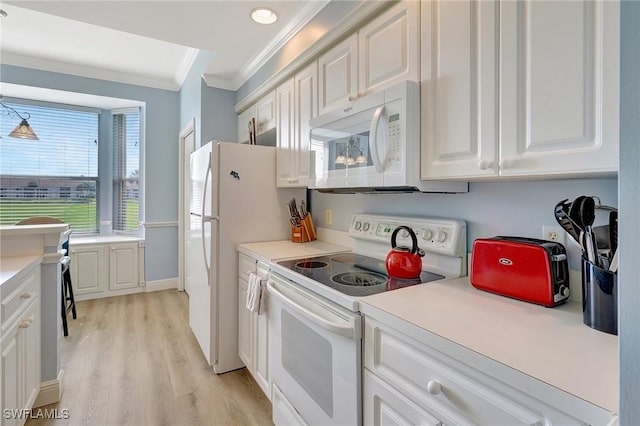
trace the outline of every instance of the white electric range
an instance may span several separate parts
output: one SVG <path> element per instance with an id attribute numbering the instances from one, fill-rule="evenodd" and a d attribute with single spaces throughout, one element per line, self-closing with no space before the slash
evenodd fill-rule
<path id="1" fill-rule="evenodd" d="M 362 321 L 359 311 L 359 301 L 362 297 L 418 284 L 467 275 L 466 222 L 451 219 L 357 214 L 352 219 L 349 232 L 354 241 L 352 252 L 271 262 L 268 281 L 270 370 L 272 381 L 273 420 L 276 425 L 283 424 L 361 425 L 361 355 Z M 391 235 L 398 226 L 409 226 L 417 236 L 419 247 L 426 252 L 422 260 L 422 273 L 419 279 L 409 280 L 390 278 L 386 273 L 384 260 L 391 247 Z M 398 245 L 412 245 L 407 231 L 399 233 Z"/>

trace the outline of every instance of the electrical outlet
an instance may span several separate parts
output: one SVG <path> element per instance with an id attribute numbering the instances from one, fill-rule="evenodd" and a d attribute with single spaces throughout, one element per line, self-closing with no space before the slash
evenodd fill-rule
<path id="1" fill-rule="evenodd" d="M 551 241 L 557 242 L 563 245 L 566 245 L 566 234 L 564 230 L 560 227 L 556 226 L 542 226 L 542 239 L 546 240 Z"/>
<path id="2" fill-rule="evenodd" d="M 325 224 L 330 225 L 332 224 L 332 209 L 325 209 Z"/>

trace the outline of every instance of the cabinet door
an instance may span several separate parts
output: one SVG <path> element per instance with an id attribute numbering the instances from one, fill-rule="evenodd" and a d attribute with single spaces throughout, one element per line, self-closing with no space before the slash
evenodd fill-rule
<path id="1" fill-rule="evenodd" d="M 358 39 L 357 34 L 354 34 L 321 56 L 318 60 L 318 64 L 319 80 L 318 84 L 319 114 L 330 111 L 346 104 L 356 96 L 357 90 L 357 53 Z"/>
<path id="2" fill-rule="evenodd" d="M 269 376 L 269 362 L 268 345 L 269 335 L 267 314 L 265 313 L 258 315 L 254 313 L 255 345 L 255 365 L 254 378 L 265 394 L 270 400 L 271 394 Z M 266 302 L 263 308 L 268 309 Z"/>
<path id="3" fill-rule="evenodd" d="M 31 408 L 40 390 L 41 368 L 41 334 L 40 299 L 38 297 L 22 317 L 22 321 L 20 325 L 20 361 L 24 363 L 22 368 L 24 376 L 24 386 L 21 394 L 22 400 L 21 404 L 23 408 Z"/>
<path id="4" fill-rule="evenodd" d="M 295 154 L 294 147 L 294 78 L 288 80 L 276 89 L 277 125 L 277 186 L 281 187 L 298 186 L 298 180 L 296 175 L 294 158 Z"/>
<path id="5" fill-rule="evenodd" d="M 317 115 L 317 75 L 317 62 L 313 63 L 294 76 L 294 82 L 295 86 L 294 91 L 295 100 L 294 117 L 295 122 L 294 131 L 294 160 L 296 164 L 296 175 L 299 181 L 298 183 L 300 187 L 306 187 L 310 176 L 310 128 L 309 121 Z"/>
<path id="6" fill-rule="evenodd" d="M 359 97 L 365 95 L 374 90 L 378 90 L 406 80 L 419 81 L 419 15 L 420 1 L 408 1 L 397 4 L 358 31 L 358 47 L 359 67 L 358 90 Z"/>
<path id="7" fill-rule="evenodd" d="M 84 246 L 71 247 L 71 261 L 70 265 L 74 295 L 80 295 L 105 291 L 108 275 L 106 252 L 104 245 L 88 246 Z"/>
<path id="8" fill-rule="evenodd" d="M 500 23 L 501 29 L 500 81 L 501 103 L 500 135 L 501 141 L 501 175 L 577 175 L 585 173 L 616 172 L 618 168 L 618 151 L 619 35 L 619 2 L 593 1 L 520 1 L 501 3 Z"/>
<path id="9" fill-rule="evenodd" d="M 255 110 L 257 133 L 261 134 L 276 127 L 276 112 L 275 91 L 272 91 L 256 103 Z"/>
<path id="10" fill-rule="evenodd" d="M 22 409 L 20 394 L 21 390 L 21 375 L 19 357 L 19 327 L 15 326 L 2 340 L 1 349 L 2 347 L 2 391 L 1 393 L 3 409 Z M 3 425 L 15 425 L 20 424 L 16 418 L 3 419 Z"/>
<path id="11" fill-rule="evenodd" d="M 363 398 L 363 424 L 374 426 L 409 425 L 426 425 L 441 426 L 442 422 L 429 414 L 395 390 L 390 386 L 365 369 L 363 380 L 364 393 Z"/>
<path id="12" fill-rule="evenodd" d="M 110 244 L 110 259 L 109 290 L 116 290 L 134 288 L 138 286 L 138 243 L 128 243 L 124 244 Z"/>
<path id="13" fill-rule="evenodd" d="M 254 350 L 252 345 L 253 323 L 252 313 L 246 308 L 246 302 L 248 287 L 248 283 L 243 279 L 239 279 L 238 284 L 238 355 L 245 365 L 252 373 L 255 371 L 253 357 Z"/>
<path id="14" fill-rule="evenodd" d="M 497 158 L 498 137 L 497 130 L 497 117 L 498 91 L 497 82 L 498 22 L 497 18 L 498 2 L 489 0 L 456 1 L 437 0 L 421 5 L 421 112 L 422 118 L 421 179 L 494 176 L 498 175 Z"/>

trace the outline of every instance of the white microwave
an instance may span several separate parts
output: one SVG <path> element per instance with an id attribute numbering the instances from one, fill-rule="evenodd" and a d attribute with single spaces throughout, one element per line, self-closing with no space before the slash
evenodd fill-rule
<path id="1" fill-rule="evenodd" d="M 309 187 L 324 192 L 437 192 L 441 193 L 468 192 L 467 182 L 420 181 L 420 91 L 418 82 L 405 81 L 385 90 L 367 95 L 350 103 L 344 107 L 311 119 L 310 124 L 311 175 Z"/>

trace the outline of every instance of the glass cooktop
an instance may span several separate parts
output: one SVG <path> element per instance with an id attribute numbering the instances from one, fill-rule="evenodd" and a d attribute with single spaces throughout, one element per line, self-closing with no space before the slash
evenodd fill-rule
<path id="1" fill-rule="evenodd" d="M 342 253 L 333 255 L 280 261 L 276 263 L 282 266 L 329 287 L 351 296 L 361 297 L 418 284 L 446 278 L 441 275 L 423 271 L 418 279 L 403 279 L 388 277 L 386 273 L 385 261 L 353 253 Z"/>

